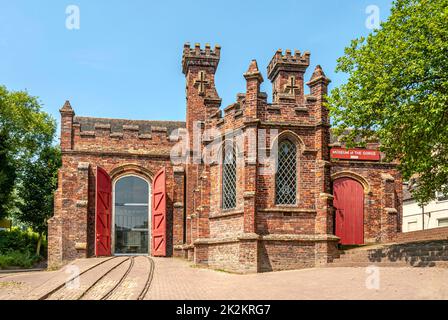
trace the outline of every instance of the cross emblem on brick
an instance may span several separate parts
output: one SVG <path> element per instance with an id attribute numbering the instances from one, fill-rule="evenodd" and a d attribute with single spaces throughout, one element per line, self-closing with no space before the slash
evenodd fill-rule
<path id="1" fill-rule="evenodd" d="M 287 93 L 292 95 L 296 95 L 297 92 L 299 88 L 296 84 L 295 77 L 291 76 L 289 79 L 289 83 L 285 85 L 285 93 Z"/>
<path id="2" fill-rule="evenodd" d="M 198 78 L 195 80 L 194 85 L 199 87 L 199 95 L 205 95 L 205 91 L 206 87 L 209 83 L 210 82 L 206 80 L 204 71 L 199 71 Z"/>

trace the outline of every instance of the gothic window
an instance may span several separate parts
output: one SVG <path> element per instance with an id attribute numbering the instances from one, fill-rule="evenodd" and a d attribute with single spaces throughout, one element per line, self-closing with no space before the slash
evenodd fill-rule
<path id="1" fill-rule="evenodd" d="M 281 205 L 292 205 L 296 204 L 297 178 L 297 164 L 296 145 L 289 140 L 285 139 L 278 144 L 278 163 L 276 175 L 276 204 Z"/>
<path id="2" fill-rule="evenodd" d="M 227 144 L 225 144 L 223 148 L 224 149 L 224 153 L 222 171 L 222 205 L 223 209 L 232 209 L 236 207 L 236 156 L 235 149 Z"/>

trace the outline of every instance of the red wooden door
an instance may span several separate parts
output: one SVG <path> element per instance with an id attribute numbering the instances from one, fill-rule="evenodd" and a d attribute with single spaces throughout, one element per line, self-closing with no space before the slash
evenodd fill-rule
<path id="1" fill-rule="evenodd" d="M 96 232 L 95 255 L 98 256 L 107 256 L 111 255 L 111 210 L 112 206 L 111 187 L 111 179 L 105 170 L 100 167 L 97 167 L 96 184 L 96 215 L 95 226 Z"/>
<path id="2" fill-rule="evenodd" d="M 348 178 L 341 178 L 334 181 L 333 185 L 334 199 L 333 204 L 336 210 L 335 225 L 335 229 L 336 236 L 340 237 L 340 243 L 344 245 L 356 245 L 364 243 L 364 193 L 362 185 L 355 180 Z"/>
<path id="3" fill-rule="evenodd" d="M 158 256 L 162 257 L 166 256 L 166 196 L 166 175 L 165 168 L 162 168 L 155 176 L 153 181 L 152 190 L 152 239 L 151 243 L 152 253 L 153 256 Z"/>

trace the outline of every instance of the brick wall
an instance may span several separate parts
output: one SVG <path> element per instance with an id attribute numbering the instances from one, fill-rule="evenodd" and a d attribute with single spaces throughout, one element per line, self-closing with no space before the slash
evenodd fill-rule
<path id="1" fill-rule="evenodd" d="M 395 240 L 397 242 L 410 242 L 415 241 L 438 240 L 443 240 L 448 239 L 448 227 L 439 227 L 441 228 L 436 228 L 424 230 L 415 231 L 403 233 L 398 233 Z"/>
<path id="2" fill-rule="evenodd" d="M 151 183 L 156 172 L 163 167 L 167 168 L 167 237 L 168 254 L 171 255 L 175 244 L 183 243 L 183 230 L 184 219 L 183 168 L 176 167 L 174 171 L 169 158 L 170 149 L 177 141 L 169 137 L 169 130 L 186 125 L 181 122 L 166 122 L 140 121 L 76 117 L 68 101 L 61 110 L 61 114 L 63 125 L 61 129 L 62 167 L 59 172 L 59 182 L 55 197 L 55 216 L 49 220 L 49 266 L 57 266 L 74 259 L 93 256 L 95 245 L 95 195 L 96 167 L 101 167 L 109 173 L 113 181 L 124 175 L 131 174 L 137 174 Z M 180 187 L 175 189 L 175 185 Z"/>

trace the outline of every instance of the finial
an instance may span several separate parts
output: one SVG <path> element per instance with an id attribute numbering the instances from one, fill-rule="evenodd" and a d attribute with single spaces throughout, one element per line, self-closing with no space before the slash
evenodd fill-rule
<path id="1" fill-rule="evenodd" d="M 247 71 L 244 75 L 244 76 L 246 79 L 246 80 L 254 78 L 256 78 L 261 82 L 259 83 L 263 82 L 263 78 L 258 68 L 257 62 L 254 58 L 250 63 Z"/>
<path id="2" fill-rule="evenodd" d="M 66 100 L 63 106 L 60 110 L 61 114 L 62 112 L 69 113 L 74 113 L 74 112 L 69 101 L 70 100 Z"/>
<path id="3" fill-rule="evenodd" d="M 321 66 L 317 64 L 309 82 L 308 81 L 308 85 L 311 85 L 320 81 L 322 81 L 326 83 L 327 84 L 331 82 L 332 81 L 328 78 L 326 76 Z"/>
<path id="4" fill-rule="evenodd" d="M 247 73 L 252 73 L 259 72 L 258 65 L 257 66 L 257 62 L 254 58 L 253 60 L 251 60 L 249 67 L 247 71 Z"/>

